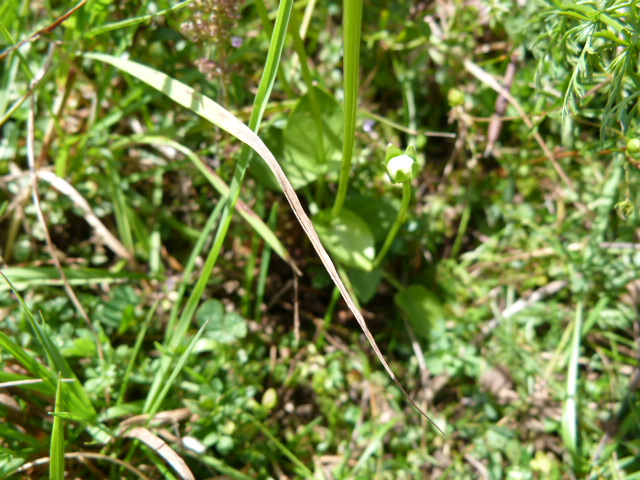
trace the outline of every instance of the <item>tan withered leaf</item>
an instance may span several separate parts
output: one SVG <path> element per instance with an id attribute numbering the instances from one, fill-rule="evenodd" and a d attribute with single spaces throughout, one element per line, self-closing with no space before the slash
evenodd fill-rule
<path id="1" fill-rule="evenodd" d="M 140 427 L 136 427 L 126 431 L 123 435 L 125 437 L 138 439 L 147 445 L 159 455 L 185 480 L 195 480 L 194 476 L 185 462 L 166 442 L 146 428 Z"/>
<path id="2" fill-rule="evenodd" d="M 92 210 L 86 199 L 69 183 L 52 172 L 44 170 L 40 170 L 36 172 L 37 177 L 47 182 L 56 189 L 68 197 L 74 204 L 78 208 L 83 212 L 85 221 L 93 228 L 96 235 L 102 239 L 106 246 L 119 256 L 131 261 L 135 261 L 132 255 L 120 241 L 120 240 L 113 235 Z"/>
<path id="3" fill-rule="evenodd" d="M 187 419 L 193 413 L 187 408 L 181 408 L 177 409 L 159 412 L 154 415 L 150 425 L 157 426 L 165 424 L 173 424 Z M 148 413 L 131 417 L 124 420 L 120 423 L 121 428 L 135 425 L 141 425 L 147 422 L 149 418 Z"/>
<path id="4" fill-rule="evenodd" d="M 215 102 L 186 85 L 169 77 L 163 73 L 143 65 L 104 54 L 86 53 L 85 57 L 108 63 L 148 84 L 166 95 L 176 102 L 204 118 L 248 145 L 266 162 L 278 181 L 293 211 L 320 258 L 325 268 L 361 327 L 374 352 L 390 377 L 406 398 L 431 424 L 443 434 L 442 430 L 410 397 L 387 363 L 355 303 L 349 294 L 328 254 L 322 244 L 309 218 L 304 211 L 298 198 L 291 184 L 275 158 L 258 136 L 232 114 Z"/>

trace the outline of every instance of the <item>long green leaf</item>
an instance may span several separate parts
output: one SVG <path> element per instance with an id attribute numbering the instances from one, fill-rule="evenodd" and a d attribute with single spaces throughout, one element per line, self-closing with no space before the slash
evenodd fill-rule
<path id="1" fill-rule="evenodd" d="M 246 475 L 240 471 L 226 464 L 221 460 L 217 458 L 210 455 L 203 455 L 199 457 L 200 461 L 210 466 L 216 470 L 234 480 L 254 480 L 254 478 Z"/>
<path id="2" fill-rule="evenodd" d="M 332 211 L 332 216 L 335 217 L 340 213 L 346 197 L 351 167 L 355 135 L 355 125 L 357 109 L 359 76 L 359 62 L 363 4 L 362 0 L 343 0 L 343 7 L 344 71 L 344 100 L 345 104 L 344 113 L 344 137 L 342 155 L 342 162 L 336 199 Z"/>
<path id="3" fill-rule="evenodd" d="M 581 342 L 581 338 L 583 315 L 583 301 L 579 300 L 577 305 L 575 321 L 573 327 L 573 338 L 571 346 L 571 353 L 567 370 L 567 386 L 566 397 L 563 410 L 561 434 L 567 448 L 576 462 L 579 458 L 578 443 L 578 427 L 577 410 L 578 392 L 577 388 L 578 374 L 579 369 L 578 365 Z"/>
<path id="4" fill-rule="evenodd" d="M 379 427 L 371 437 L 369 444 L 361 455 L 352 471 L 349 473 L 354 476 L 366 466 L 367 462 L 377 450 L 382 450 L 382 441 L 385 436 L 395 425 L 399 419 L 397 418 L 393 418 L 385 424 Z"/>
<path id="5" fill-rule="evenodd" d="M 188 286 L 190 285 L 192 276 L 196 266 L 196 261 L 200 256 L 206 242 L 210 237 L 216 226 L 224 206 L 224 202 L 219 202 L 214 209 L 207 220 L 201 234 L 192 250 L 185 266 L 183 278 L 178 288 L 177 295 L 174 305 L 171 311 L 167 329 L 170 333 L 173 331 L 178 318 L 181 305 Z M 165 344 L 168 345 L 171 338 L 170 336 L 165 336 Z"/>
<path id="6" fill-rule="evenodd" d="M 0 348 L 4 349 L 8 352 L 34 376 L 42 380 L 45 387 L 48 394 L 53 395 L 56 389 L 55 375 L 44 365 L 30 356 L 25 350 L 14 342 L 4 333 L 0 331 Z"/>
<path id="7" fill-rule="evenodd" d="M 313 473 L 308 468 L 296 455 L 281 442 L 277 439 L 269 429 L 253 416 L 248 415 L 253 424 L 260 429 L 263 434 L 268 438 L 268 440 L 274 444 L 276 448 L 294 464 L 302 477 L 308 479 L 313 477 Z"/>
<path id="8" fill-rule="evenodd" d="M 304 44 L 299 32 L 300 28 L 295 9 L 293 9 L 291 17 L 291 25 L 290 34 L 292 38 L 295 50 L 299 60 L 303 79 L 307 87 L 307 91 L 309 95 L 310 104 L 316 129 L 316 134 L 318 139 L 317 146 L 317 157 L 318 163 L 322 163 L 326 162 L 324 144 L 324 130 L 322 118 L 322 107 L 318 98 L 316 89 L 314 88 L 312 75 L 308 65 L 309 63 Z"/>
<path id="9" fill-rule="evenodd" d="M 53 425 L 50 448 L 50 480 L 64 480 L 64 431 L 63 418 L 58 414 L 62 413 L 62 385 L 61 377 L 59 377 L 57 386 L 54 413 Z"/>
<path id="10" fill-rule="evenodd" d="M 117 406 L 121 405 L 124 401 L 127 386 L 141 347 L 149 325 L 154 316 L 156 310 L 159 303 L 158 299 L 152 306 L 152 307 L 148 312 L 142 324 L 132 351 L 129 362 L 125 371 L 122 381 L 116 405 Z"/>
<path id="11" fill-rule="evenodd" d="M 210 236 L 218 221 L 224 207 L 224 202 L 219 202 L 210 215 L 190 255 L 185 267 L 183 278 L 178 288 L 177 297 L 171 312 L 165 335 L 165 346 L 170 349 L 179 344 L 183 336 L 179 337 L 176 333 L 176 331 L 184 332 L 184 328 L 176 329 L 178 317 L 184 296 L 191 281 L 191 277 L 196 265 L 196 260 L 204 248 L 205 242 Z M 166 374 L 171 363 L 171 357 L 166 355 L 161 358 L 161 362 L 147 397 L 143 411 L 147 412 L 159 394 L 165 379 Z M 209 255 L 202 271 L 207 271 L 212 268 L 211 255 Z M 180 322 L 184 321 L 184 315 L 180 318 Z"/>
<path id="12" fill-rule="evenodd" d="M 36 267 L 9 267 L 2 270 L 2 272 L 11 282 L 16 290 L 24 290 L 31 287 L 44 285 L 53 286 L 62 286 L 63 283 L 55 267 L 49 267 L 40 266 Z M 108 284 L 122 282 L 126 280 L 138 280 L 148 278 L 147 275 L 131 272 L 112 272 L 108 270 L 91 268 L 64 268 L 63 270 L 71 285 L 94 285 L 100 283 Z M 0 292 L 12 289 L 8 283 L 0 282 Z"/>

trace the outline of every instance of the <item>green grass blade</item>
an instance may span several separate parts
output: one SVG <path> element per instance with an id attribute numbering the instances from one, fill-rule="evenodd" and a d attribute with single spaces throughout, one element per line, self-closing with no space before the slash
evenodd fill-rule
<path id="1" fill-rule="evenodd" d="M 149 311 L 142 325 L 131 353 L 131 357 L 128 364 L 123 378 L 116 405 L 117 406 L 121 405 L 124 401 L 127 385 L 132 372 L 148 327 L 154 315 L 160 300 L 157 300 Z"/>
<path id="2" fill-rule="evenodd" d="M 214 242 L 200 277 L 178 323 L 176 338 L 184 337 L 189 323 L 193 317 L 211 271 L 216 263 L 231 222 L 233 211 L 238 200 L 245 173 L 251 158 L 251 149 L 244 145 L 239 158 L 230 187 L 230 192 L 219 223 Z M 264 70 L 255 99 L 248 126 L 251 132 L 257 132 L 274 83 L 283 49 L 286 31 L 293 4 L 292 0 L 287 0 L 280 3 Z M 225 116 L 229 114 L 218 105 L 212 102 L 218 112 L 225 111 Z M 237 129 L 235 133 L 231 130 L 230 133 L 236 137 Z M 203 101 L 206 97 L 200 96 Z M 218 125 L 222 128 L 226 130 L 224 126 Z M 241 123 L 242 127 L 247 128 Z"/>
<path id="3" fill-rule="evenodd" d="M 55 267 L 42 267 L 9 267 L 2 270 L 2 272 L 11 282 L 17 291 L 38 286 L 63 286 L 63 283 Z M 100 283 L 111 284 L 144 279 L 149 277 L 147 275 L 131 272 L 112 272 L 108 270 L 91 268 L 64 268 L 63 270 L 68 280 L 70 285 L 94 285 Z M 5 283 L 0 283 L 0 292 L 12 289 L 10 285 Z"/>
<path id="4" fill-rule="evenodd" d="M 94 28 L 85 34 L 86 37 L 92 37 L 103 33 L 136 25 L 152 19 L 183 8 L 193 2 L 195 0 L 185 0 L 166 9 L 160 11 L 156 13 L 127 19 L 120 21 L 107 24 Z"/>
<path id="5" fill-rule="evenodd" d="M 70 392 L 68 403 L 70 410 L 79 417 L 90 421 L 96 417 L 96 412 L 86 393 L 56 345 L 39 323 L 18 292 L 13 286 L 5 275 L 1 271 L 0 274 L 11 287 L 14 294 L 20 303 L 29 323 L 46 354 L 52 370 L 60 372 L 65 379 L 75 379 L 76 381 L 70 383 L 68 388 Z M 42 369 L 39 374 L 43 374 Z"/>
<path id="6" fill-rule="evenodd" d="M 162 243 L 161 241 L 160 222 L 154 222 L 152 229 L 149 235 L 149 269 L 152 275 L 156 276 L 162 271 L 161 254 Z M 152 202 L 154 207 L 153 211 L 157 212 L 161 210 L 163 205 L 163 191 L 162 187 L 163 183 L 163 171 L 160 169 L 156 169 L 153 178 L 153 187 Z"/>
<path id="7" fill-rule="evenodd" d="M 269 19 L 269 14 L 263 0 L 255 0 L 255 6 L 261 21 L 264 31 L 268 37 L 272 38 L 273 34 L 273 28 Z M 277 75 L 283 89 L 288 96 L 292 97 L 296 96 L 290 80 L 281 65 L 277 70 Z"/>
<path id="8" fill-rule="evenodd" d="M 344 94 L 345 98 L 344 121 L 344 138 L 342 156 L 342 162 L 336 199 L 332 210 L 332 214 L 335 218 L 340 212 L 345 201 L 348 187 L 355 136 L 355 123 L 357 110 L 360 46 L 363 2 L 359 0 L 343 0 L 343 7 L 344 74 Z"/>
<path id="9" fill-rule="evenodd" d="M 376 430 L 375 434 L 373 435 L 369 444 L 364 451 L 350 474 L 354 475 L 366 466 L 367 462 L 375 452 L 382 449 L 382 441 L 384 437 L 398 421 L 398 418 L 394 418 Z"/>
<path id="10" fill-rule="evenodd" d="M 203 455 L 199 457 L 202 462 L 210 466 L 219 472 L 234 480 L 254 480 L 254 478 L 246 475 L 240 471 L 234 468 L 229 466 L 219 459 L 210 455 Z"/>
<path id="11" fill-rule="evenodd" d="M 293 1 L 289 0 L 285 0 L 280 3 L 264 70 L 254 101 L 254 105 L 249 122 L 249 128 L 255 132 L 257 132 L 269 99 L 280 62 L 284 45 L 285 37 L 293 5 Z M 249 155 L 251 150 L 245 146 L 243 148 L 247 153 L 244 155 Z"/>
<path id="12" fill-rule="evenodd" d="M 147 422 L 148 423 L 159 410 L 161 405 L 169 390 L 175 381 L 175 380 L 182 369 L 197 342 L 203 333 L 208 322 L 205 322 L 191 341 L 185 352 L 183 354 L 178 361 L 171 374 L 164 384 L 163 388 L 153 401 L 148 411 L 149 416 Z"/>
<path id="13" fill-rule="evenodd" d="M 256 295 L 254 311 L 254 319 L 260 322 L 261 316 L 261 307 L 266 289 L 266 285 L 271 256 L 272 249 L 268 244 L 263 250 L 261 257 L 260 268 L 256 290 Z M 278 207 L 278 203 L 273 203 L 268 222 L 270 228 L 275 229 L 277 223 Z"/>
<path id="14" fill-rule="evenodd" d="M 182 280 L 178 288 L 177 295 L 174 305 L 171 311 L 169 321 L 165 333 L 164 345 L 168 348 L 172 345 L 177 342 L 173 339 L 176 331 L 176 325 L 184 296 L 188 286 L 191 282 L 192 274 L 195 268 L 196 260 L 200 255 L 204 247 L 205 243 L 213 231 L 222 212 L 225 203 L 221 201 L 212 212 L 208 219 L 196 244 L 193 249 L 185 266 Z M 171 360 L 170 356 L 163 356 L 146 400 L 143 411 L 147 411 L 153 400 L 157 395 L 164 382 Z"/>
<path id="15" fill-rule="evenodd" d="M 263 0 L 256 0 L 255 3 L 256 10 L 261 20 L 262 25 L 267 35 L 271 36 L 272 32 L 271 23 L 269 17 L 269 13 Z"/>
<path id="16" fill-rule="evenodd" d="M 306 52 L 303 41 L 299 33 L 300 27 L 295 9 L 293 9 L 291 17 L 291 23 L 290 34 L 293 40 L 294 48 L 299 59 L 303 79 L 307 87 L 307 91 L 309 94 L 310 103 L 318 140 L 318 147 L 317 158 L 319 163 L 326 162 L 324 146 L 324 129 L 322 119 L 322 112 L 320 103 L 317 97 L 316 89 L 314 88 L 312 75 L 308 65 L 309 61 Z"/>
<path id="17" fill-rule="evenodd" d="M 309 0 L 307 3 L 301 23 L 300 35 L 303 40 L 306 38 L 308 32 L 312 17 L 313 17 L 317 1 L 318 0 Z"/>
<path id="18" fill-rule="evenodd" d="M 563 411 L 561 431 L 563 440 L 568 450 L 571 454 L 575 461 L 579 459 L 578 450 L 578 425 L 577 410 L 578 396 L 577 385 L 579 364 L 578 366 L 581 341 L 581 337 L 583 314 L 583 304 L 581 299 L 577 305 L 575 319 L 573 329 L 573 338 L 571 346 L 571 353 L 567 370 L 567 382 L 566 397 Z"/>
<path id="19" fill-rule="evenodd" d="M 273 435 L 269 428 L 268 428 L 253 416 L 248 415 L 254 425 L 259 428 L 269 441 L 273 443 L 279 451 L 295 465 L 300 475 L 304 478 L 313 478 L 313 474 L 299 458 L 288 448 Z"/>
<path id="20" fill-rule="evenodd" d="M 181 153 L 194 164 L 202 174 L 223 197 L 228 197 L 230 193 L 230 188 L 209 166 L 204 163 L 200 157 L 191 150 L 178 142 L 165 137 L 141 135 L 129 137 L 125 143 L 118 143 L 113 146 L 113 149 L 121 148 L 132 143 L 166 146 L 173 148 Z M 286 248 L 271 229 L 251 210 L 243 204 L 237 203 L 236 210 L 240 215 L 254 230 L 285 262 L 289 263 L 294 270 L 299 272 L 298 268 Z"/>
<path id="21" fill-rule="evenodd" d="M 46 386 L 46 393 L 52 396 L 55 392 L 56 388 L 55 376 L 46 366 L 31 357 L 23 348 L 16 344 L 4 333 L 0 331 L 0 348 L 4 349 L 9 353 L 34 376 L 44 381 L 41 385 Z"/>
<path id="22" fill-rule="evenodd" d="M 128 202 L 122 187 L 123 183 L 119 173 L 119 168 L 115 163 L 111 152 L 105 152 L 105 164 L 107 184 L 110 195 L 113 200 L 113 213 L 115 217 L 117 229 L 122 243 L 129 252 L 134 252 L 134 239 L 131 218 L 129 214 Z"/>
<path id="23" fill-rule="evenodd" d="M 169 322 L 167 326 L 167 333 L 165 336 L 165 345 L 169 345 L 172 334 L 175 329 L 175 325 L 178 319 L 179 312 L 187 287 L 191 282 L 192 274 L 195 268 L 197 259 L 201 253 L 207 240 L 213 232 L 224 207 L 224 202 L 219 202 L 212 212 L 204 226 L 201 235 L 198 239 L 188 259 L 184 269 L 183 278 L 178 289 L 178 294 L 170 315 Z"/>
<path id="24" fill-rule="evenodd" d="M 85 56 L 110 64 L 132 75 L 164 93 L 177 103 L 200 115 L 238 138 L 247 127 L 216 103 L 187 86 L 174 80 L 160 72 L 136 63 L 101 54 L 86 54 Z M 170 335 L 168 347 L 173 350 L 182 343 L 208 280 L 215 265 L 231 221 L 232 213 L 238 199 L 243 178 L 250 159 L 250 150 L 245 146 L 242 150 L 230 188 L 230 193 L 221 218 L 213 245 L 197 282 L 181 316 Z M 255 100 L 249 124 L 251 130 L 257 131 L 271 91 L 282 52 L 286 30 L 293 2 L 288 0 L 280 4 L 265 67 Z M 155 399 L 158 394 L 156 389 L 161 385 L 168 369 L 168 363 L 163 360 L 144 409 L 148 413 L 151 406 L 148 399 Z"/>
<path id="25" fill-rule="evenodd" d="M 6 43 L 10 45 L 7 50 L 5 50 L 1 53 L 5 54 L 9 53 L 9 54 L 14 55 L 19 59 L 20 63 L 20 67 L 29 80 L 33 80 L 35 76 L 31 69 L 27 60 L 24 56 L 19 48 L 13 48 L 18 42 L 13 36 L 1 19 L 0 20 L 0 32 L 5 39 Z"/>
<path id="26" fill-rule="evenodd" d="M 62 384 L 61 377 L 58 378 L 54 411 L 53 425 L 50 448 L 50 480 L 63 480 L 65 468 L 64 455 L 64 430 L 63 419 L 61 415 L 62 411 Z"/>
<path id="27" fill-rule="evenodd" d="M 251 240 L 251 249 L 247 256 L 247 261 L 244 270 L 245 271 L 244 292 L 242 296 L 242 306 L 241 310 L 244 317 L 249 318 L 251 314 L 251 308 L 252 292 L 254 291 L 253 284 L 256 275 L 255 274 L 258 254 L 261 243 L 259 237 L 253 236 Z M 264 195 L 262 191 L 262 194 L 257 195 L 258 201 L 264 201 Z"/>

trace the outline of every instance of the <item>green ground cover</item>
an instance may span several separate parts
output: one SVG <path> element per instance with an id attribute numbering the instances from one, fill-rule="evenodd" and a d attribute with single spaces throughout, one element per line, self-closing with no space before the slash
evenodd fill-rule
<path id="1" fill-rule="evenodd" d="M 452 0 L 413 2 L 210 0 L 119 2 L 93 0 L 76 3 L 19 0 L 0 3 L 0 377 L 0 478 L 471 479 L 640 478 L 638 401 L 640 340 L 639 139 L 638 5 L 635 1 L 547 2 Z"/>

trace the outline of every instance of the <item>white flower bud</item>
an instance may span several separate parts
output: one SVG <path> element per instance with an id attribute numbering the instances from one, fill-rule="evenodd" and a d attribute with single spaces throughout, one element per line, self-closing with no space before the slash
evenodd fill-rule
<path id="1" fill-rule="evenodd" d="M 408 155 L 402 154 L 390 159 L 386 166 L 390 179 L 395 183 L 402 183 L 406 181 L 411 181 L 415 176 L 415 160 Z"/>

